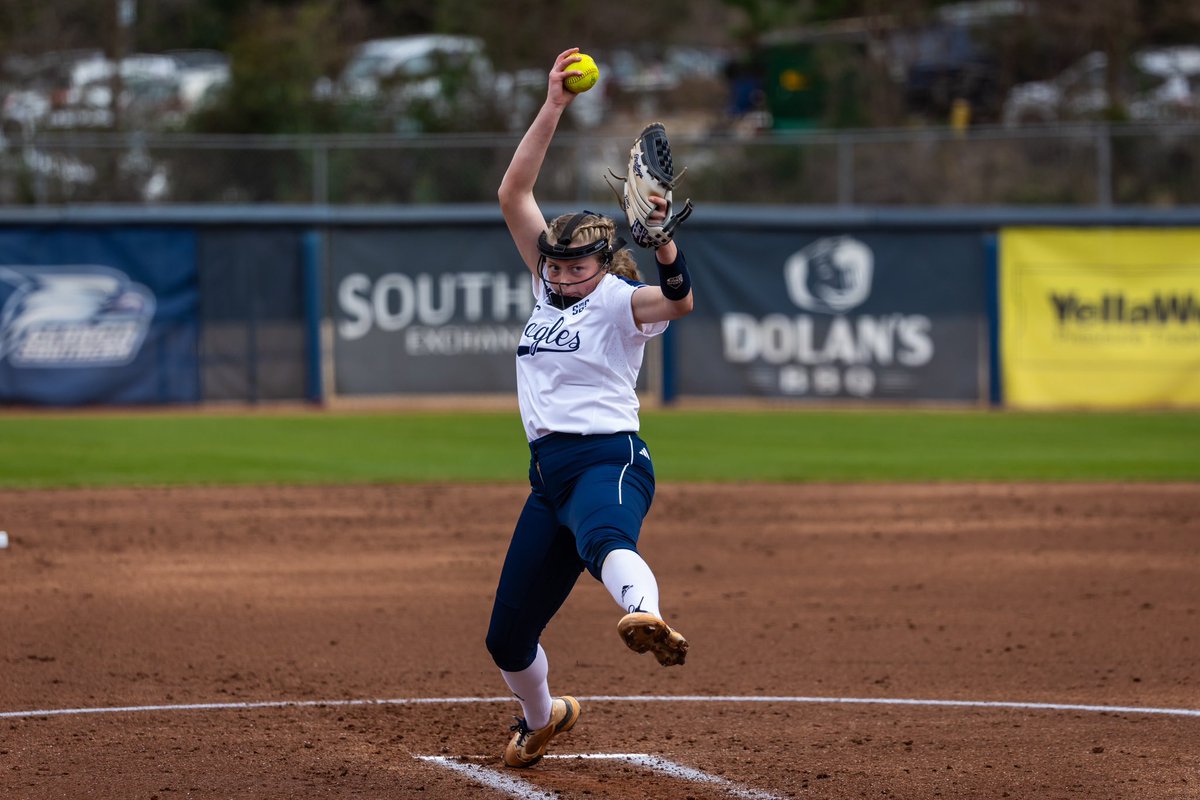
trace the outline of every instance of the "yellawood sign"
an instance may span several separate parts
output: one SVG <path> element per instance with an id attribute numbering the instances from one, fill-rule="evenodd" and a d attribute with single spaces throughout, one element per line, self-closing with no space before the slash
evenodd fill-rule
<path id="1" fill-rule="evenodd" d="M 1022 408 L 1200 406 L 1200 229 L 1039 229 L 1003 230 L 1000 243 L 1001 353 L 1006 403 Z"/>

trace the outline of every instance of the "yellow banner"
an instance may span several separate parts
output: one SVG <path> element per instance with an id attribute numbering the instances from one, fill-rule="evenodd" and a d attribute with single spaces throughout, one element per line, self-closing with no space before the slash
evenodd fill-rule
<path id="1" fill-rule="evenodd" d="M 1002 231 L 999 240 L 1001 356 L 1005 401 L 1009 407 L 1035 409 L 1076 407 L 1113 408 L 1200 406 L 1200 229 L 1076 229 L 1010 228 Z"/>

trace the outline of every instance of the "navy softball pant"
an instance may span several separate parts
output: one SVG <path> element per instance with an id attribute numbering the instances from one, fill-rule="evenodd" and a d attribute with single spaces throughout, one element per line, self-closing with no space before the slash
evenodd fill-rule
<path id="1" fill-rule="evenodd" d="M 506 671 L 521 671 L 533 663 L 540 634 L 564 602 L 585 568 L 599 581 L 604 558 L 615 549 L 636 550 L 642 522 L 652 503 L 655 486 L 653 468 L 645 442 L 635 433 L 587 435 L 553 433 L 531 442 L 530 483 L 531 491 L 517 523 L 500 575 L 486 644 L 497 666 Z"/>

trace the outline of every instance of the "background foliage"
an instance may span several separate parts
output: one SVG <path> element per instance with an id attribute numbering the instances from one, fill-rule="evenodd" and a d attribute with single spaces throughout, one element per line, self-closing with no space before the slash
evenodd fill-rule
<path id="1" fill-rule="evenodd" d="M 233 86 L 219 106 L 192 123 L 193 130 L 209 132 L 301 133 L 369 129 L 362 118 L 333 111 L 313 97 L 312 86 L 318 77 L 335 75 L 355 44 L 373 38 L 432 32 L 471 34 L 483 38 L 498 70 L 542 69 L 560 48 L 574 44 L 597 49 L 628 48 L 651 57 L 670 44 L 717 46 L 752 55 L 765 36 L 801 26 L 858 18 L 883 30 L 883 20 L 915 25 L 947 2 L 940 0 L 697 0 L 682 4 L 608 0 L 599 14 L 594 0 L 560 0 L 549 7 L 540 0 L 440 0 L 200 0 L 140 0 L 127 51 L 159 52 L 181 48 L 212 48 L 230 53 L 234 66 Z M 1024 4 L 1030 11 L 990 30 L 1003 83 L 1043 78 L 1058 71 L 1089 51 L 1103 50 L 1113 63 L 1123 63 L 1139 44 L 1200 43 L 1200 4 L 1190 0 L 1056 0 Z M 0 48 L 9 55 L 88 47 L 111 51 L 117 38 L 116 0 L 0 0 Z M 895 123 L 896 119 L 873 119 L 861 110 L 841 118 L 841 124 Z M 863 87 L 878 87 L 879 78 L 861 65 Z M 1113 69 L 1110 87 L 1119 107 L 1121 88 Z M 870 108 L 886 108 L 886 100 L 872 96 Z"/>

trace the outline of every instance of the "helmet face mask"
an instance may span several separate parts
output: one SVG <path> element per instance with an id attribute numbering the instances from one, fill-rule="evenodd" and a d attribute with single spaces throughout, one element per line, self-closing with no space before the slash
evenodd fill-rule
<path id="1" fill-rule="evenodd" d="M 556 259 L 552 261 L 543 260 L 541 279 L 549 295 L 550 302 L 557 307 L 565 308 L 589 294 L 595 289 L 606 270 L 604 265 L 595 258 L 588 258 L 560 262 Z"/>

